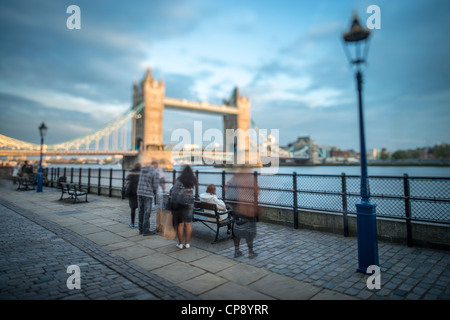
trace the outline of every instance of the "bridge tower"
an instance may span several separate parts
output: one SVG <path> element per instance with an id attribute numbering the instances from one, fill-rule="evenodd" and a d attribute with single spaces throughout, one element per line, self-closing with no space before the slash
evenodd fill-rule
<path id="1" fill-rule="evenodd" d="M 241 95 L 239 89 L 236 87 L 233 91 L 231 98 L 227 101 L 224 101 L 225 105 L 236 107 L 238 111 L 237 115 L 229 114 L 224 114 L 224 142 L 225 150 L 233 150 L 245 156 L 245 160 L 241 159 L 247 164 L 249 164 L 252 158 L 255 163 L 259 163 L 259 158 L 255 155 L 250 153 L 250 138 L 248 134 L 249 133 L 251 116 L 250 115 L 250 99 Z M 227 141 L 227 129 L 237 130 L 236 138 L 234 140 L 228 139 Z M 235 156 L 234 164 L 241 164 Z M 239 143 L 238 141 L 243 141 Z"/>
<path id="2" fill-rule="evenodd" d="M 162 80 L 158 81 L 153 77 L 148 67 L 144 79 L 139 83 L 135 82 L 133 86 L 133 109 L 143 102 L 145 106 L 135 117 L 133 124 L 132 145 L 134 150 L 139 150 L 139 158 L 131 162 L 139 161 L 143 165 L 148 164 L 154 160 L 158 161 L 161 167 L 168 169 L 172 169 L 171 155 L 170 151 L 166 151 L 163 142 L 163 127 L 162 129 L 164 108 L 165 86 Z"/>

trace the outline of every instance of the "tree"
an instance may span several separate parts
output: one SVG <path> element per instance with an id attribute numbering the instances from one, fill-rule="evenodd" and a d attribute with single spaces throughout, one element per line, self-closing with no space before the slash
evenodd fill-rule
<path id="1" fill-rule="evenodd" d="M 432 151 L 435 158 L 450 158 L 450 145 L 446 144 L 447 143 L 442 143 L 442 144 L 434 146 Z"/>

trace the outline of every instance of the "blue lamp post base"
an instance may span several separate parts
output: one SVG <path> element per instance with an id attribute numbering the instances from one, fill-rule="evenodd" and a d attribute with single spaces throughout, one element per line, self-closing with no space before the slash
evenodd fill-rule
<path id="1" fill-rule="evenodd" d="M 376 205 L 370 202 L 361 202 L 356 204 L 357 210 L 357 227 L 358 249 L 358 266 L 357 271 L 366 274 L 367 268 L 371 265 L 379 266 L 378 253 L 377 231 L 376 218 Z"/>
<path id="2" fill-rule="evenodd" d="M 39 168 L 37 183 L 37 187 L 36 191 L 39 192 L 43 192 L 43 176 L 42 167 Z"/>

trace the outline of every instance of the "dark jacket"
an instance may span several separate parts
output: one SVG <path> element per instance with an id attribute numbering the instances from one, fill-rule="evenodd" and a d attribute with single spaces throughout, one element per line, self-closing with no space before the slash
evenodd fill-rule
<path id="1" fill-rule="evenodd" d="M 126 195 L 129 196 L 137 196 L 137 189 L 138 187 L 140 170 L 131 170 L 127 176 L 126 179 Z"/>

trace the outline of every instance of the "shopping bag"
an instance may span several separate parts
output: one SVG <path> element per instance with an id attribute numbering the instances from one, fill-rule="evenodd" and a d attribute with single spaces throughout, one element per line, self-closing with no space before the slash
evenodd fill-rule
<path id="1" fill-rule="evenodd" d="M 175 227 L 174 229 L 173 222 L 173 218 L 171 212 L 164 210 L 159 210 L 157 216 L 157 229 L 162 235 L 165 239 L 171 240 L 175 238 L 176 234 Z"/>

